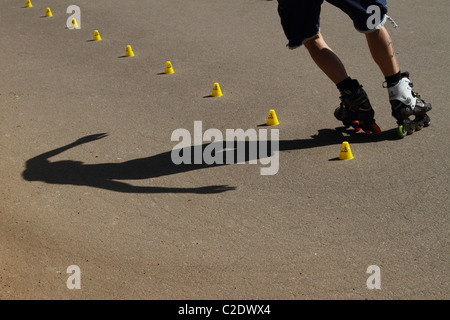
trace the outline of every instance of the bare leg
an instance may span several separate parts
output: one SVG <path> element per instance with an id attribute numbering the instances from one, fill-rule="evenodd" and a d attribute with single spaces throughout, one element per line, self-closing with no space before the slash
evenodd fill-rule
<path id="1" fill-rule="evenodd" d="M 391 76 L 399 72 L 399 68 L 398 63 L 395 57 L 391 38 L 386 28 L 383 26 L 382 28 L 374 32 L 366 34 L 367 42 L 373 58 L 379 67 L 381 71 L 385 77 Z"/>
<path id="2" fill-rule="evenodd" d="M 304 45 L 309 52 L 312 58 L 321 70 L 336 84 L 342 81 L 348 77 L 346 70 L 343 64 L 339 58 L 327 44 L 324 40 L 320 32 L 317 36 L 307 41 Z"/>

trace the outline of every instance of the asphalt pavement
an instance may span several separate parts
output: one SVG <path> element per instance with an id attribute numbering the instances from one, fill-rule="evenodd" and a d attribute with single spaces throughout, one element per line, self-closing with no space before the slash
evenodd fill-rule
<path id="1" fill-rule="evenodd" d="M 382 134 L 378 137 L 349 133 L 332 115 L 340 100 L 337 89 L 316 66 L 305 49 L 288 50 L 277 10 L 277 2 L 260 0 L 104 0 L 88 1 L 32 0 L 33 7 L 25 9 L 25 1 L 7 0 L 0 1 L 0 182 L 0 299 L 134 299 L 157 300 L 212 299 L 325 300 L 449 299 L 449 176 L 448 103 L 450 13 L 447 1 L 390 0 L 389 13 L 399 27 L 388 26 L 402 71 L 409 71 L 416 90 L 433 105 L 431 126 L 399 140 L 381 73 L 373 61 L 363 35 L 357 32 L 346 15 L 326 2 L 322 7 L 321 29 L 325 38 L 343 61 L 350 75 L 360 81 L 370 96 Z M 243 161 L 218 162 L 237 146 L 220 145 L 213 151 L 211 140 L 227 140 L 227 134 L 238 134 L 240 129 L 260 142 L 255 152 L 250 143 L 241 144 L 246 150 Z M 350 143 L 352 160 L 338 160 L 343 141 Z M 275 110 L 279 125 L 266 126 L 269 110 Z M 212 97 L 213 84 L 219 83 L 222 97 Z M 78 18 L 79 29 L 66 28 L 72 18 Z M 169 60 L 175 73 L 163 73 Z M 133 49 L 134 57 L 125 57 L 127 45 Z M 215 163 L 204 163 L 205 157 L 217 156 Z M 173 158 L 182 158 L 186 161 L 176 166 Z M 102 41 L 92 41 L 95 29 Z M 51 9 L 53 17 L 45 17 L 46 7 Z"/>

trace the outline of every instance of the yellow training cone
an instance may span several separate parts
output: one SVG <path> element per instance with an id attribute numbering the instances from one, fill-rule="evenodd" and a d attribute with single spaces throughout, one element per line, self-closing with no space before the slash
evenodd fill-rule
<path id="1" fill-rule="evenodd" d="M 172 65 L 170 61 L 167 61 L 165 67 L 164 73 L 166 74 L 170 74 L 174 73 L 174 70 Z"/>
<path id="2" fill-rule="evenodd" d="M 341 160 L 349 160 L 353 159 L 352 151 L 351 150 L 348 142 L 346 141 L 345 140 L 342 144 L 339 156 L 340 161 Z"/>
<path id="3" fill-rule="evenodd" d="M 102 40 L 100 35 L 98 31 L 99 30 L 94 30 L 93 41 L 100 41 Z"/>
<path id="4" fill-rule="evenodd" d="M 31 1 L 29 0 L 27 0 L 26 3 L 25 7 L 27 8 L 31 8 L 32 6 Z"/>
<path id="5" fill-rule="evenodd" d="M 212 91 L 212 97 L 219 97 L 223 96 L 222 91 L 221 91 L 219 83 L 215 82 L 217 83 L 214 83 Z"/>
<path id="6" fill-rule="evenodd" d="M 78 29 L 79 27 L 77 22 L 75 18 L 73 18 L 72 21 L 72 28 L 74 29 Z"/>
<path id="7" fill-rule="evenodd" d="M 46 10 L 45 17 L 52 17 L 53 16 L 51 11 L 50 8 L 47 8 Z"/>
<path id="8" fill-rule="evenodd" d="M 271 109 L 269 112 L 267 122 L 266 124 L 269 126 L 271 126 L 278 125 L 279 123 L 277 116 L 275 112 L 275 110 Z"/>
<path id="9" fill-rule="evenodd" d="M 126 49 L 126 53 L 125 56 L 128 57 L 133 57 L 134 55 L 134 53 L 130 45 L 127 45 Z"/>

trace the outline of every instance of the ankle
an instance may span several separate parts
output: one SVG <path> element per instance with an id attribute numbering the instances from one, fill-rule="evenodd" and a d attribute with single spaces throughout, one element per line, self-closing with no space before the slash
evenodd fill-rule
<path id="1" fill-rule="evenodd" d="M 403 77 L 403 75 L 400 70 L 399 72 L 393 75 L 385 77 L 386 85 L 388 88 L 393 86 L 397 84 Z"/>
<path id="2" fill-rule="evenodd" d="M 352 77 L 347 77 L 347 78 L 340 82 L 336 85 L 337 89 L 342 93 L 346 93 L 349 94 L 353 92 L 359 88 L 360 86 L 359 82 L 355 79 L 350 78 Z"/>

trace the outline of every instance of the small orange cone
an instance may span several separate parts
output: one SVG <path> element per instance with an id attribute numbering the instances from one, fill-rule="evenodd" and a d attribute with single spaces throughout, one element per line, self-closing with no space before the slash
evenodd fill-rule
<path id="1" fill-rule="evenodd" d="M 211 96 L 214 97 L 219 97 L 223 96 L 222 91 L 221 91 L 219 83 L 215 82 L 213 86 L 212 92 Z"/>
<path id="2" fill-rule="evenodd" d="M 94 30 L 93 41 L 100 41 L 102 40 L 100 35 L 98 31 L 99 30 Z"/>
<path id="3" fill-rule="evenodd" d="M 174 73 L 174 70 L 172 65 L 170 61 L 167 61 L 165 67 L 164 73 L 166 74 L 170 74 Z"/>
<path id="4" fill-rule="evenodd" d="M 269 111 L 268 118 L 266 124 L 269 126 L 274 126 L 279 124 L 279 122 L 277 116 L 275 112 L 276 111 L 272 109 Z"/>
<path id="5" fill-rule="evenodd" d="M 72 29 L 79 29 L 79 26 L 75 18 L 73 18 L 72 21 Z"/>
<path id="6" fill-rule="evenodd" d="M 133 57 L 134 55 L 134 53 L 130 45 L 127 45 L 126 49 L 126 53 L 125 56 L 128 57 Z"/>
<path id="7" fill-rule="evenodd" d="M 352 154 L 352 152 L 349 143 L 346 141 L 345 140 L 342 144 L 339 156 L 340 161 L 341 160 L 350 160 L 354 158 Z"/>

